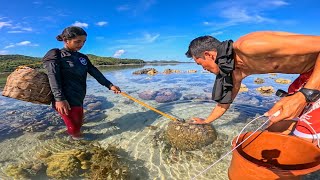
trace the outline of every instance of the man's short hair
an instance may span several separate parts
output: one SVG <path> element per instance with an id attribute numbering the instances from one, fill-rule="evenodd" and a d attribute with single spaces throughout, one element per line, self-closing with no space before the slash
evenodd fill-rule
<path id="1" fill-rule="evenodd" d="M 197 57 L 202 57 L 202 53 L 205 51 L 213 51 L 211 50 L 217 51 L 217 48 L 218 46 L 221 42 L 215 38 L 207 35 L 208 36 L 201 36 L 194 39 L 190 42 L 188 50 L 185 54 L 188 58 Z"/>

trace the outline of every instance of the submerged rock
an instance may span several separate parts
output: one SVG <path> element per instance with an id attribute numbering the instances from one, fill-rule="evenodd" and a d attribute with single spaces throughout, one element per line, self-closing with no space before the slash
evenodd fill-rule
<path id="1" fill-rule="evenodd" d="M 241 86 L 239 92 L 247 92 L 248 90 L 247 86 L 245 84 L 241 84 Z"/>
<path id="2" fill-rule="evenodd" d="M 179 99 L 180 99 L 181 95 L 181 93 L 180 93 L 176 90 L 168 88 L 164 88 L 157 91 L 151 90 L 147 90 L 140 93 L 138 95 L 141 99 L 146 100 L 154 100 L 159 103 L 163 103 L 175 101 Z"/>
<path id="3" fill-rule="evenodd" d="M 283 84 L 288 84 L 292 81 L 288 79 L 279 78 L 275 80 L 276 83 Z"/>
<path id="4" fill-rule="evenodd" d="M 163 74 L 167 74 L 176 73 L 181 73 L 181 71 L 180 70 L 166 69 L 163 71 Z"/>
<path id="5" fill-rule="evenodd" d="M 146 68 L 144 69 L 135 71 L 135 72 L 132 73 L 138 75 L 144 74 L 147 74 L 152 75 L 157 73 L 157 70 L 153 68 Z"/>
<path id="6" fill-rule="evenodd" d="M 154 100 L 157 95 L 158 91 L 151 90 L 148 90 L 144 91 L 138 94 L 139 98 L 143 99 L 144 100 Z"/>
<path id="7" fill-rule="evenodd" d="M 182 99 L 187 100 L 210 100 L 210 96 L 205 94 L 188 94 L 182 97 L 184 98 Z"/>
<path id="8" fill-rule="evenodd" d="M 256 78 L 254 81 L 254 83 L 259 84 L 261 84 L 265 82 L 264 79 L 260 78 Z"/>
<path id="9" fill-rule="evenodd" d="M 48 160 L 47 166 L 47 170 L 46 171 L 48 176 L 54 178 L 61 179 L 73 177 L 77 177 L 79 175 L 81 168 L 81 162 L 75 155 L 70 152 L 66 152 L 64 153 L 58 153 L 51 156 Z"/>
<path id="10" fill-rule="evenodd" d="M 175 101 L 179 99 L 180 99 L 181 95 L 180 93 L 174 90 L 166 88 L 162 89 L 160 89 L 157 94 L 155 98 L 156 101 L 160 103 L 163 103 Z"/>
<path id="11" fill-rule="evenodd" d="M 262 94 L 263 95 L 270 95 L 274 93 L 274 88 L 271 86 L 263 86 L 256 89 L 256 90 Z"/>
<path id="12" fill-rule="evenodd" d="M 201 125 L 189 124 L 188 122 L 184 123 L 176 121 L 175 122 L 171 121 L 168 125 L 167 129 L 165 133 L 165 137 L 170 144 L 174 147 L 180 150 L 184 150 L 187 151 L 199 149 L 213 143 L 217 138 L 217 133 L 215 129 L 209 124 Z"/>
<path id="13" fill-rule="evenodd" d="M 85 177 L 89 179 L 127 179 L 129 175 L 129 171 L 128 167 L 121 159 L 121 155 L 118 154 L 119 149 L 110 146 L 106 149 L 92 144 L 88 144 L 81 147 L 77 147 L 74 149 L 67 150 L 56 153 L 54 153 L 48 157 L 44 156 L 42 158 L 45 162 L 47 168 L 46 172 L 48 177 L 56 179 L 67 179 L 74 178 Z"/>

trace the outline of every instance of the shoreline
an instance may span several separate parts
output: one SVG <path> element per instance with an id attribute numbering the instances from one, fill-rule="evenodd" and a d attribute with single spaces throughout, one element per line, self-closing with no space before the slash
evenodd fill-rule
<path id="1" fill-rule="evenodd" d="M 138 66 L 153 65 L 164 65 L 169 64 L 167 65 L 174 64 L 180 64 L 193 63 L 195 62 L 167 62 L 169 63 L 163 62 L 147 62 L 145 63 L 141 63 L 137 64 L 133 63 L 127 64 L 120 64 L 104 65 L 94 65 L 97 67 L 105 67 L 120 66 Z M 11 72 L 0 72 L 0 75 L 3 75 L 13 73 Z"/>

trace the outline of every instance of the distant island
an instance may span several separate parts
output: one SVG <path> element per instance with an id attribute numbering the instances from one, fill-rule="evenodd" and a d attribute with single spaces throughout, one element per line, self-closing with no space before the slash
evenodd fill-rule
<path id="1" fill-rule="evenodd" d="M 36 68 L 42 68 L 41 58 L 21 55 L 0 55 L 0 73 L 11 72 L 17 68 L 19 66 L 28 65 L 29 67 Z M 91 54 L 87 54 L 87 55 L 92 63 L 96 66 L 120 65 L 142 65 L 147 64 L 178 63 L 189 63 L 192 61 L 188 62 L 183 62 L 172 60 L 166 61 L 168 60 L 162 60 L 146 61 L 139 59 L 125 59 L 110 57 L 104 57 L 98 56 Z"/>

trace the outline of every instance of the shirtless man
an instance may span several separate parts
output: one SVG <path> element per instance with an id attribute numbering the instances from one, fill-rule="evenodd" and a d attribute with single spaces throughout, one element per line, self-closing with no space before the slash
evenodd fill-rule
<path id="1" fill-rule="evenodd" d="M 199 37 L 191 41 L 186 56 L 194 59 L 196 63 L 205 69 L 217 75 L 213 91 L 213 99 L 218 103 L 206 119 L 195 117 L 193 119 L 195 124 L 202 124 L 211 123 L 225 113 L 236 96 L 240 88 L 241 82 L 245 77 L 254 74 L 276 73 L 297 74 L 302 74 L 289 88 L 290 96 L 284 97 L 273 106 L 265 115 L 270 117 L 271 122 L 275 123 L 281 120 L 288 120 L 300 117 L 293 134 L 311 140 L 315 140 L 314 132 L 309 126 L 310 124 L 320 137 L 320 100 L 318 100 L 320 96 L 320 36 L 306 35 L 283 32 L 278 32 L 265 31 L 261 32 L 254 32 L 243 36 L 233 43 L 231 40 L 221 42 L 210 36 L 205 36 Z M 281 111 L 278 116 L 273 116 L 277 111 Z M 308 111 L 305 107 L 309 107 Z"/>

